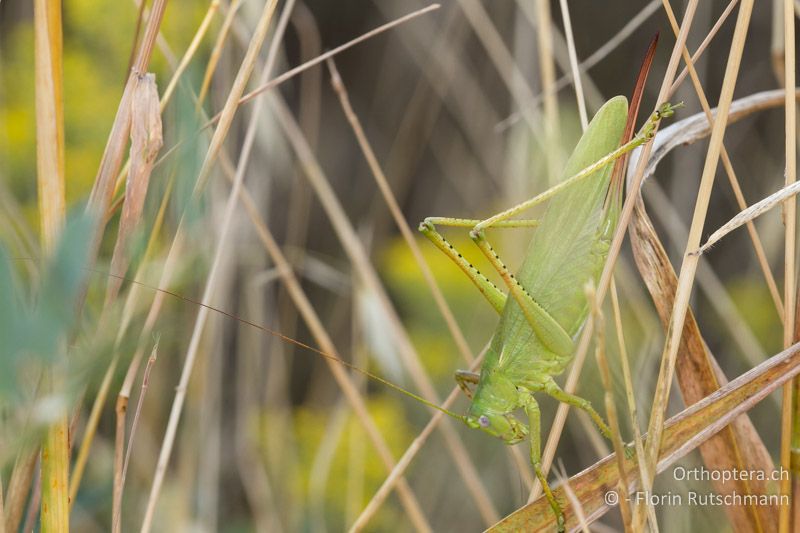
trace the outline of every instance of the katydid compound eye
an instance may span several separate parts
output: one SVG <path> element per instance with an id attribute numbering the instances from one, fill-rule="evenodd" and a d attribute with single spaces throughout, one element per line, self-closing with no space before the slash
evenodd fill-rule
<path id="1" fill-rule="evenodd" d="M 484 415 L 483 415 L 479 417 L 478 421 L 479 425 L 483 428 L 488 428 L 490 424 L 489 418 Z"/>

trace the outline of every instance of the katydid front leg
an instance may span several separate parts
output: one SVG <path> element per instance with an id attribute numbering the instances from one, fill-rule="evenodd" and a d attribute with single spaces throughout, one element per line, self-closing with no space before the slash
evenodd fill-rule
<path id="1" fill-rule="evenodd" d="M 480 375 L 474 372 L 466 370 L 457 370 L 454 377 L 458 385 L 464 393 L 469 399 L 472 399 L 473 393 L 469 385 L 475 386 L 479 383 Z"/>
<path id="2" fill-rule="evenodd" d="M 427 218 L 419 225 L 419 231 L 424 235 L 438 248 L 454 262 L 468 277 L 484 296 L 497 313 L 501 314 L 506 302 L 506 295 L 493 283 L 468 261 L 462 255 L 443 235 L 436 230 L 435 222 L 445 226 L 452 221 L 454 225 L 461 226 L 460 221 L 465 219 L 451 219 L 450 218 Z"/>
<path id="3" fill-rule="evenodd" d="M 567 356 L 571 354 L 574 348 L 572 339 L 562 327 L 533 298 L 513 277 L 485 239 L 481 238 L 480 242 L 476 240 L 479 246 L 489 246 L 489 251 L 482 249 L 508 286 L 512 295 L 522 308 L 530 324 L 545 346 L 557 354 Z M 478 288 L 498 313 L 502 313 L 507 297 L 495 285 L 470 263 L 436 230 L 435 223 L 446 226 L 464 227 L 475 220 L 463 219 L 452 219 L 444 217 L 432 217 L 425 220 L 420 226 L 420 231 L 459 266 Z M 535 220 L 499 221 L 497 227 L 530 227 L 536 224 Z"/>
<path id="4" fill-rule="evenodd" d="M 463 227 L 467 228 L 475 226 L 481 220 L 443 217 L 428 217 L 419 225 L 419 231 L 424 235 L 462 270 L 484 296 L 497 313 L 501 315 L 506 302 L 506 295 L 493 283 L 468 261 L 463 256 L 436 228 L 436 224 L 449 227 Z M 502 228 L 535 227 L 539 222 L 535 220 L 516 220 L 500 222 L 496 227 Z"/>
<path id="5" fill-rule="evenodd" d="M 565 531 L 565 518 L 560 505 L 552 491 L 543 470 L 541 462 L 541 415 L 539 406 L 532 393 L 528 393 L 520 392 L 526 396 L 523 401 L 524 409 L 529 420 L 530 438 L 530 459 L 536 475 L 542 487 L 543 492 L 557 518 L 557 527 L 559 532 Z"/>

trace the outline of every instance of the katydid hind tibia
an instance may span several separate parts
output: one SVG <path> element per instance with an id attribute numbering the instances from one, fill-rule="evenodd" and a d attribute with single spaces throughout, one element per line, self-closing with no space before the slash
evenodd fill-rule
<path id="1" fill-rule="evenodd" d="M 651 140 L 661 118 L 672 115 L 675 106 L 666 103 L 657 109 L 634 138 L 620 147 L 628 115 L 627 98 L 619 95 L 608 101 L 596 114 L 569 159 L 559 184 L 542 194 L 483 221 L 432 217 L 423 221 L 419 230 L 457 264 L 485 296 L 501 316 L 479 374 L 456 372 L 456 381 L 473 397 L 464 423 L 501 439 L 508 444 L 516 444 L 529 435 L 531 461 L 545 493 L 558 518 L 559 528 L 563 528 L 563 514 L 548 485 L 541 467 L 540 432 L 540 410 L 533 394 L 542 391 L 555 399 L 586 411 L 604 434 L 610 438 L 610 431 L 602 418 L 586 400 L 562 390 L 552 378 L 562 373 L 573 357 L 573 339 L 585 322 L 589 307 L 583 287 L 591 280 L 596 282 L 602 270 L 616 226 L 621 205 L 622 182 L 619 176 L 612 181 L 613 162 L 634 148 Z M 492 228 L 536 226 L 526 257 L 516 275 L 511 274 L 487 240 L 486 230 Z M 508 290 L 508 297 L 465 259 L 436 229 L 436 226 L 472 227 L 470 236 L 502 278 Z M 549 198 L 548 205 L 540 220 L 516 220 L 511 218 Z M 513 411 L 524 409 L 529 421 L 529 427 L 514 417 Z"/>

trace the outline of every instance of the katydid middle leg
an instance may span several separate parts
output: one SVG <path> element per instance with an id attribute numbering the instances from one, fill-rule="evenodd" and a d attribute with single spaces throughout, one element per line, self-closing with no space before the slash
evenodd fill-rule
<path id="1" fill-rule="evenodd" d="M 542 391 L 558 401 L 580 409 L 587 413 L 600 430 L 603 435 L 610 440 L 612 438 L 610 429 L 598 412 L 594 409 L 589 401 L 573 394 L 568 393 L 559 387 L 553 379 L 548 377 L 543 387 Z"/>

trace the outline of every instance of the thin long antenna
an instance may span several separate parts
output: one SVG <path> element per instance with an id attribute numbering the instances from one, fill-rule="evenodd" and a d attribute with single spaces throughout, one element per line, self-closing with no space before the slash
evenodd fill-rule
<path id="1" fill-rule="evenodd" d="M 285 342 L 315 353 L 322 357 L 336 362 L 415 400 L 427 406 L 462 422 L 466 423 L 466 418 L 427 400 L 381 377 L 344 360 L 337 356 L 333 355 L 265 326 L 256 323 L 219 308 L 209 305 L 172 291 L 155 287 L 134 279 L 93 268 L 85 267 L 89 272 L 118 279 L 122 281 L 126 281 L 157 292 L 162 292 L 183 301 L 211 310 L 268 334 L 277 337 Z M 36 261 L 32 258 L 14 258 L 18 260 Z"/>

